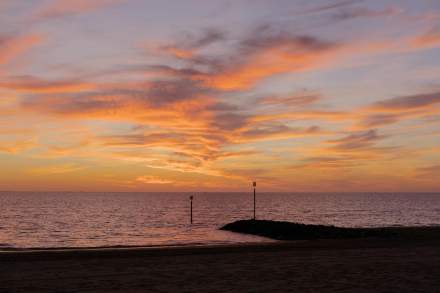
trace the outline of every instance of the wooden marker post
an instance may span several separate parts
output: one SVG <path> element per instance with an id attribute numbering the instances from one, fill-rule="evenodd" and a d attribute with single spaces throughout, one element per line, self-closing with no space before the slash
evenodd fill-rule
<path id="1" fill-rule="evenodd" d="M 254 203 L 253 218 L 255 221 L 256 217 L 256 183 L 254 180 L 253 184 L 254 190 Z"/>
<path id="2" fill-rule="evenodd" d="M 190 196 L 190 223 L 193 224 L 193 196 Z"/>

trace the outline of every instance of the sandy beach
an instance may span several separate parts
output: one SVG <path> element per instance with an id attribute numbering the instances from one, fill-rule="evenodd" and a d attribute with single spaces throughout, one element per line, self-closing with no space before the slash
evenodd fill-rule
<path id="1" fill-rule="evenodd" d="M 239 245 L 192 247 L 79 249 L 9 251 L 0 253 L 0 292 L 438 292 L 440 288 L 440 240 L 437 229 L 432 233 L 426 233 L 421 229 L 411 231 L 412 238 L 382 239 L 322 240 Z"/>

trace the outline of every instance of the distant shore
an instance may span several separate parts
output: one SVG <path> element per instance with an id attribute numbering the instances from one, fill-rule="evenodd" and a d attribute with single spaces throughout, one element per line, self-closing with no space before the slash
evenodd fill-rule
<path id="1" fill-rule="evenodd" d="M 350 292 L 436 292 L 440 287 L 440 239 L 439 235 L 440 227 L 420 227 L 418 228 L 401 228 L 409 234 L 404 238 L 373 238 L 336 239 L 293 241 L 277 241 L 270 243 L 255 243 L 231 245 L 190 246 L 168 247 L 128 247 L 8 251 L 0 253 L 0 292 L 25 292 L 46 291 L 69 292 L 83 291 L 104 292 L 265 292 L 332 292 L 340 290 Z"/>

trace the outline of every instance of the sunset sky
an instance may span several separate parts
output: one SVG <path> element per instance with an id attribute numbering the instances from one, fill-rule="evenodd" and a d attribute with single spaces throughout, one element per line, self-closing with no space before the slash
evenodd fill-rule
<path id="1" fill-rule="evenodd" d="M 440 191 L 440 0 L 401 1 L 349 0 L 308 1 L 304 0 L 55 0 L 0 0 L 0 190 L 145 191 L 211 191 L 250 190 L 252 181 L 257 180 L 259 190 L 270 191 Z"/>

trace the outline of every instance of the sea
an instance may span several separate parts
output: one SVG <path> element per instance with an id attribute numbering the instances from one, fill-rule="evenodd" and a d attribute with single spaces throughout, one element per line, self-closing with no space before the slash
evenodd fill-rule
<path id="1" fill-rule="evenodd" d="M 31 248 L 66 248 L 89 247 L 147 246 L 206 245 L 273 241 L 265 238 L 218 230 L 221 226 L 236 220 L 253 218 L 253 192 L 231 193 L 97 193 L 75 192 L 0 192 L 0 250 Z M 347 227 L 416 226 L 440 226 L 440 193 L 256 193 L 256 219 L 262 219 L 298 222 L 308 224 L 320 224 Z M 190 196 L 193 196 L 193 224 L 190 223 Z"/>

